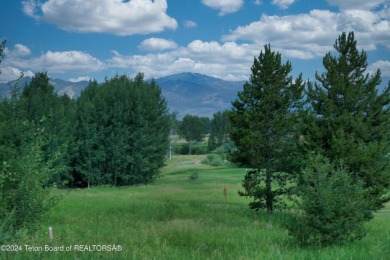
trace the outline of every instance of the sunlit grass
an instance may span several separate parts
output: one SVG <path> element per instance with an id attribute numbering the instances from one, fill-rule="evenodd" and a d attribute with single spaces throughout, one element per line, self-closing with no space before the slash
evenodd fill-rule
<path id="1" fill-rule="evenodd" d="M 58 191 L 64 195 L 63 199 L 46 220 L 41 231 L 32 237 L 25 236 L 17 244 L 38 246 L 49 245 L 67 246 L 82 245 L 120 245 L 123 249 L 119 252 L 81 252 L 73 250 L 69 252 L 26 252 L 8 253 L 0 252 L 0 259 L 3 255 L 10 259 L 148 259 L 387 259 L 390 254 L 390 204 L 368 224 L 370 232 L 364 239 L 355 243 L 325 248 L 300 248 L 280 225 L 284 217 L 280 212 L 270 216 L 263 212 L 255 212 L 248 208 L 248 199 L 238 196 L 237 192 L 241 187 L 241 181 L 245 173 L 245 168 L 215 168 L 199 164 L 205 156 L 175 156 L 162 171 L 162 176 L 154 184 L 122 188 L 109 187 L 66 191 Z M 53 226 L 54 240 L 50 241 L 47 231 L 48 226 Z M 198 179 L 190 181 L 189 177 L 195 170 L 198 174 Z M 227 190 L 227 199 L 226 203 L 223 193 L 224 186 Z"/>

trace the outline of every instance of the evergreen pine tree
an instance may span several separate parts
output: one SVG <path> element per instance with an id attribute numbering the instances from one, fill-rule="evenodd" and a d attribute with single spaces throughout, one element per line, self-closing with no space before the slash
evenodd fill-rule
<path id="1" fill-rule="evenodd" d="M 271 51 L 270 45 L 266 45 L 265 50 L 260 53 L 259 57 L 255 58 L 251 71 L 250 81 L 245 83 L 243 91 L 238 93 L 238 99 L 233 102 L 233 108 L 229 115 L 230 123 L 229 136 L 236 143 L 237 149 L 233 155 L 233 160 L 253 169 L 249 171 L 243 182 L 245 190 L 241 195 L 253 197 L 255 201 L 250 204 L 251 208 L 257 209 L 266 208 L 268 213 L 272 213 L 274 207 L 278 202 L 278 198 L 287 192 L 286 182 L 292 170 L 288 165 L 288 161 L 297 138 L 295 133 L 296 113 L 302 98 L 303 87 L 301 75 L 294 81 L 290 74 L 293 68 L 288 60 L 284 65 L 280 54 Z M 277 188 L 272 183 L 278 183 Z"/>
<path id="2" fill-rule="evenodd" d="M 379 69 L 371 76 L 366 72 L 367 66 L 367 56 L 365 51 L 358 52 L 354 32 L 340 34 L 333 47 L 338 53 L 337 57 L 328 52 L 323 59 L 324 73 L 315 75 L 318 82 L 309 85 L 308 96 L 312 109 L 311 121 L 308 122 L 306 132 L 304 136 L 310 150 L 314 150 L 322 154 L 333 162 L 342 161 L 348 166 L 349 170 L 356 179 L 363 181 L 367 197 L 375 198 L 372 206 L 373 210 L 380 208 L 386 200 L 383 196 L 390 184 L 389 164 L 388 155 L 390 151 L 390 113 L 389 109 L 390 99 L 390 85 L 379 93 L 378 86 L 382 83 Z"/>

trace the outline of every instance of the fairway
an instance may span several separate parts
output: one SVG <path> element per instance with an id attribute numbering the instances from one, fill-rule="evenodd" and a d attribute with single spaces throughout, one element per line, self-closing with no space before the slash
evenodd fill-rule
<path id="1" fill-rule="evenodd" d="M 0 258 L 7 259 L 387 259 L 390 254 L 390 210 L 389 203 L 369 224 L 369 234 L 362 240 L 352 244 L 319 249 L 313 248 L 300 248 L 280 225 L 284 218 L 283 214 L 276 212 L 272 217 L 263 212 L 255 212 L 247 206 L 249 199 L 238 196 L 237 191 L 241 189 L 241 181 L 246 171 L 246 168 L 228 167 L 215 168 L 199 163 L 205 156 L 188 156 L 180 155 L 173 158 L 161 171 L 161 177 L 154 184 L 123 188 L 101 187 L 88 189 L 60 190 L 63 198 L 46 220 L 40 232 L 33 237 L 26 236 L 17 244 L 23 246 L 20 252 L 1 252 Z M 48 230 L 49 225 L 53 228 L 53 242 L 49 239 Z M 199 177 L 193 181 L 189 178 L 195 171 Z M 226 186 L 226 202 L 223 192 Z"/>

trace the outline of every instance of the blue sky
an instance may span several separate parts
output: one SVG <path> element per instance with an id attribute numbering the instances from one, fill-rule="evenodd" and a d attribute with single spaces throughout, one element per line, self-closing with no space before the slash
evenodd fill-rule
<path id="1" fill-rule="evenodd" d="M 390 78 L 390 0 L 204 0 L 43 0 L 7 1 L 0 3 L 0 40 L 7 40 L 6 57 L 0 65 L 1 73 L 0 82 L 6 82 L 17 78 L 22 70 L 27 77 L 36 72 L 47 71 L 50 77 L 60 78 L 73 81 L 94 78 L 101 81 L 116 74 L 126 74 L 132 77 L 138 72 L 143 72 L 147 78 L 156 78 L 182 72 L 196 72 L 228 80 L 248 80 L 254 56 L 258 56 L 264 45 L 270 43 L 273 51 L 280 51 L 284 60 L 292 61 L 294 77 L 302 71 L 304 78 L 313 79 L 315 71 L 323 71 L 322 58 L 326 52 L 333 51 L 334 40 L 344 31 L 354 31 L 360 49 L 367 51 L 368 57 L 368 73 L 380 68 L 385 79 Z"/>

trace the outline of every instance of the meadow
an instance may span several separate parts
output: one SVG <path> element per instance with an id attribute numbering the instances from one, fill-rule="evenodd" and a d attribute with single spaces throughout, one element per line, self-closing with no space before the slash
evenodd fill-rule
<path id="1" fill-rule="evenodd" d="M 270 216 L 265 213 L 251 210 L 247 206 L 249 199 L 238 196 L 237 191 L 241 189 L 241 182 L 246 170 L 232 166 L 220 167 L 212 167 L 199 163 L 206 155 L 177 155 L 161 170 L 161 177 L 154 184 L 123 188 L 103 187 L 96 187 L 89 189 L 57 190 L 64 197 L 44 221 L 41 230 L 33 236 L 24 235 L 15 244 L 22 249 L 17 252 L 0 252 L 0 259 L 333 259 L 390 259 L 390 204 L 375 214 L 375 218 L 367 224 L 369 232 L 365 238 L 354 243 L 324 248 L 300 248 L 281 226 L 285 216 L 277 212 Z M 48 226 L 53 228 L 53 240 L 49 239 Z M 197 172 L 197 180 L 188 178 Z M 223 191 L 225 186 L 227 191 L 226 202 Z"/>

